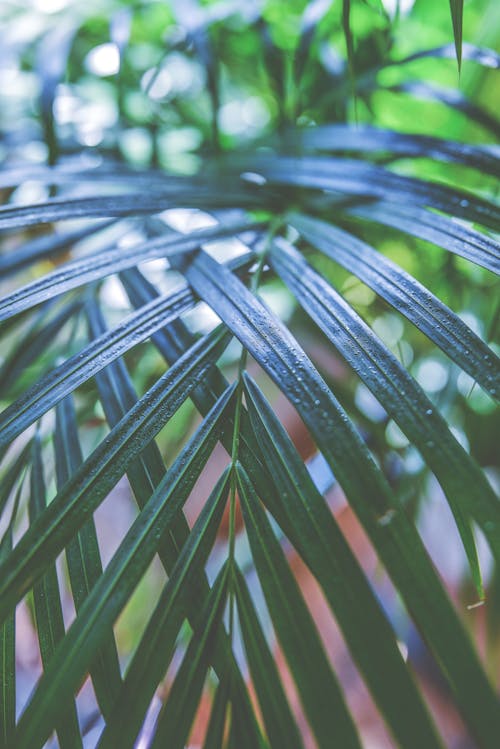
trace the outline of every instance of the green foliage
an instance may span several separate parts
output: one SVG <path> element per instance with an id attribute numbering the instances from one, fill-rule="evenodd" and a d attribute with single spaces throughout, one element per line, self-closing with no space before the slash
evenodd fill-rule
<path id="1" fill-rule="evenodd" d="M 297 560 L 317 587 L 396 747 L 448 746 L 448 734 L 428 698 L 417 655 L 400 647 L 414 626 L 468 733 L 479 747 L 496 748 L 500 731 L 498 696 L 471 636 L 457 582 L 428 555 L 425 512 L 446 503 L 450 518 L 443 541 L 467 564 L 468 597 L 487 607 L 490 652 L 495 653 L 500 553 L 500 507 L 492 480 L 500 367 L 495 340 L 499 309 L 490 307 L 500 266 L 500 211 L 496 198 L 500 151 L 488 142 L 500 129 L 491 107 L 500 61 L 495 51 L 466 42 L 494 12 L 486 1 L 471 9 L 450 0 L 453 45 L 447 3 L 423 2 L 410 13 L 389 4 L 321 1 L 254 5 L 186 2 L 107 3 L 104 10 L 64 2 L 56 15 L 11 6 L 2 13 L 8 30 L 25 23 L 24 34 L 7 36 L 4 55 L 13 82 L 0 107 L 1 273 L 0 324 L 0 749 L 91 746 L 183 746 L 205 717 L 200 744 L 206 747 L 303 747 L 360 747 L 369 741 L 297 572 Z M 16 706 L 16 606 L 30 612 L 39 643 L 42 673 L 29 698 Z M 392 587 L 367 570 L 326 499 L 331 487 L 363 531 Z M 105 509 L 126 526 L 114 546 L 100 525 Z M 143 629 L 121 642 L 134 604 Z M 284 427 L 283 398 L 292 408 L 300 437 Z M 88 678 L 92 682 L 91 709 L 78 694 Z M 479 532 L 496 573 L 491 572 L 477 543 Z M 154 595 L 139 586 L 154 577 Z M 315 446 L 299 453 L 301 436 Z"/>

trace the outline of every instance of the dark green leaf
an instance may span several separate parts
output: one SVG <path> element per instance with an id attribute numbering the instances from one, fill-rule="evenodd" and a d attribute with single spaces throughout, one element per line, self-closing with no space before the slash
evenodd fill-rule
<path id="1" fill-rule="evenodd" d="M 43 576 L 33 587 L 34 610 L 41 657 L 45 673 L 53 660 L 57 647 L 65 639 L 65 632 L 58 580 L 55 565 L 47 565 Z M 57 716 L 51 728 L 56 728 L 59 743 L 62 749 L 75 749 L 83 746 L 80 734 L 75 702 L 67 693 L 62 695 Z M 40 437 L 37 433 L 33 439 L 29 510 L 30 524 L 45 511 L 46 505 L 46 494 L 44 478 Z"/>
<path id="2" fill-rule="evenodd" d="M 16 707 L 16 679 L 15 656 L 15 612 L 14 610 L 0 627 L 0 749 L 9 749 L 12 745 L 12 739 L 15 729 Z M 12 534 L 10 528 L 0 543 L 0 561 L 7 557 L 12 548 Z"/>
<path id="3" fill-rule="evenodd" d="M 44 743 L 58 717 L 60 700 L 66 695 L 76 689 L 112 625 L 129 599 L 157 551 L 159 541 L 173 519 L 186 500 L 224 428 L 225 414 L 234 392 L 233 387 L 220 399 L 181 452 L 131 527 L 114 556 L 84 602 L 78 616 L 58 648 L 19 722 L 16 737 L 16 749 L 39 749 Z"/>
<path id="4" fill-rule="evenodd" d="M 92 517 L 78 532 L 75 538 L 70 541 L 66 549 L 66 555 L 70 582 L 77 615 L 92 589 L 102 574 L 102 565 L 94 521 Z M 61 489 L 79 467 L 83 461 L 78 435 L 76 416 L 72 399 L 69 395 L 59 403 L 56 409 L 56 426 L 54 434 L 54 444 L 57 490 Z M 90 667 L 90 672 L 96 696 L 103 715 L 107 720 L 118 693 L 121 682 L 121 677 L 116 646 L 113 633 L 111 630 L 109 636 L 103 641 L 103 645 Z"/>
<path id="5" fill-rule="evenodd" d="M 394 173 L 381 166 L 359 160 L 317 156 L 303 156 L 299 158 L 284 156 L 270 156 L 265 159 L 256 159 L 250 167 L 267 179 L 270 184 L 286 185 L 364 197 L 380 198 L 399 203 L 421 205 L 441 210 L 454 216 L 482 224 L 496 231 L 500 231 L 500 210 L 497 205 L 467 192 L 438 183 L 421 180 Z"/>
<path id="6" fill-rule="evenodd" d="M 495 176 L 500 175 L 500 151 L 496 146 L 480 145 L 471 145 L 418 134 L 402 133 L 382 129 L 363 124 L 355 127 L 347 125 L 326 125 L 292 131 L 289 136 L 292 142 L 296 147 L 330 152 L 347 151 L 358 153 L 385 152 L 401 156 L 427 158 L 458 163 Z"/>
<path id="7" fill-rule="evenodd" d="M 316 35 L 318 25 L 319 25 L 328 12 L 332 4 L 332 0 L 311 0 L 306 6 L 301 21 L 301 33 L 297 49 L 295 54 L 294 65 L 295 69 L 294 74 L 295 81 L 299 84 L 306 65 L 310 56 L 310 49 Z"/>
<path id="8" fill-rule="evenodd" d="M 240 440 L 239 453 L 240 459 L 256 486 L 263 489 L 271 484 L 271 478 L 262 462 L 259 449 L 247 419 L 246 410 L 242 409 L 240 425 Z M 172 324 L 159 331 L 152 336 L 153 341 L 164 358 L 169 363 L 175 362 L 193 343 L 193 337 L 181 320 L 175 320 Z M 217 367 L 213 366 L 191 394 L 192 399 L 197 408 L 204 416 L 213 404 L 228 385 L 227 381 Z M 139 307 L 159 295 L 154 288 L 142 275 L 137 269 L 132 269 L 122 274 L 121 278 L 132 303 L 135 307 Z M 232 436 L 229 431 L 223 439 L 223 444 L 231 455 L 232 445 Z"/>
<path id="9" fill-rule="evenodd" d="M 158 718 L 155 732 L 150 747 L 154 749 L 167 746 L 172 749 L 183 749 L 187 741 L 190 729 L 195 716 L 210 660 L 210 652 L 215 630 L 222 618 L 227 596 L 229 569 L 227 562 L 221 570 L 215 582 L 202 614 L 199 627 L 194 631 L 180 668 L 176 676 L 166 702 Z"/>
<path id="10" fill-rule="evenodd" d="M 0 255 L 0 272 L 4 278 L 28 266 L 32 263 L 48 258 L 52 259 L 67 251 L 80 241 L 110 226 L 114 221 L 99 222 L 75 231 L 63 233 L 54 233 L 47 236 L 38 237 L 10 251 Z"/>
<path id="11" fill-rule="evenodd" d="M 268 736 L 272 746 L 303 747 L 303 743 L 285 694 L 275 663 L 259 621 L 245 581 L 239 569 L 235 568 L 235 590 L 238 609 L 238 615 L 248 663 L 263 716 Z"/>
<path id="12" fill-rule="evenodd" d="M 0 516 L 1 516 L 5 508 L 15 486 L 25 468 L 31 448 L 28 443 L 22 450 L 5 472 L 0 483 Z"/>
<path id="13" fill-rule="evenodd" d="M 184 272 L 193 288 L 218 314 L 295 406 L 330 466 L 386 568 L 452 687 L 463 714 L 472 730 L 488 748 L 494 749 L 491 730 L 484 727 L 494 724 L 500 729 L 500 711 L 496 698 L 468 638 L 447 597 L 426 553 L 421 540 L 342 408 L 287 329 L 229 271 L 201 252 Z"/>
<path id="14" fill-rule="evenodd" d="M 355 86 L 354 71 L 354 45 L 350 19 L 351 7 L 351 0 L 342 0 L 342 23 L 347 55 L 347 61 L 352 81 L 353 90 Z"/>
<path id="15" fill-rule="evenodd" d="M 0 368 L 0 390 L 6 392 L 14 386 L 32 364 L 39 359 L 43 360 L 42 355 L 46 355 L 57 339 L 58 335 L 68 321 L 79 313 L 81 309 L 81 301 L 75 300 L 66 305 L 52 318 L 47 319 L 46 314 L 41 315 L 39 320 L 35 321 L 28 333 L 8 355 Z M 36 420 L 37 415 L 30 423 Z"/>
<path id="16" fill-rule="evenodd" d="M 482 471 L 449 431 L 447 424 L 416 382 L 340 295 L 315 271 L 308 265 L 298 251 L 283 240 L 275 240 L 271 254 L 273 266 L 304 308 L 421 453 L 443 487 L 462 539 L 476 587 L 480 596 L 484 594 L 474 538 L 470 524 L 470 516 L 476 519 L 490 542 L 493 552 L 500 563 L 500 505 L 492 488 Z"/>
<path id="17" fill-rule="evenodd" d="M 449 0 L 451 13 L 455 48 L 459 71 L 460 73 L 462 58 L 462 37 L 463 15 L 463 8 L 464 0 Z"/>
<path id="18" fill-rule="evenodd" d="M 360 205 L 346 209 L 349 214 L 392 227 L 411 235 L 433 243 L 489 270 L 500 275 L 500 244 L 493 238 L 485 234 L 460 224 L 452 219 L 425 209 L 409 205 L 396 204 L 385 201 L 379 201 L 364 205 Z"/>
<path id="19" fill-rule="evenodd" d="M 308 216 L 292 214 L 289 221 L 308 242 L 358 277 L 403 314 L 495 398 L 500 392 L 500 362 L 494 352 L 456 315 L 421 284 L 387 258 L 353 235 L 328 223 Z"/>
<path id="20" fill-rule="evenodd" d="M 171 660 L 179 630 L 186 615 L 189 599 L 196 599 L 203 567 L 213 546 L 224 508 L 228 490 L 228 470 L 226 470 L 212 492 L 190 534 L 147 626 L 128 669 L 124 683 L 113 712 L 99 741 L 99 747 L 108 748 L 133 746 L 153 695 Z"/>
<path id="21" fill-rule="evenodd" d="M 361 747 L 353 721 L 347 709 L 340 689 L 318 635 L 316 628 L 284 555 L 274 535 L 249 478 L 239 464 L 237 470 L 238 489 L 253 557 L 276 633 L 292 674 L 306 714 L 319 746 L 323 748 L 331 747 L 332 735 L 341 747 Z"/>
<path id="22" fill-rule="evenodd" d="M 163 426 L 187 397 L 198 380 L 223 351 L 228 341 L 227 333 L 218 329 L 195 344 L 145 395 L 127 414 L 73 475 L 39 518 L 25 534 L 14 549 L 7 562 L 0 566 L 0 622 L 12 608 L 43 572 L 49 560 L 54 559 L 121 477 L 129 464 Z"/>
<path id="23" fill-rule="evenodd" d="M 152 332 L 160 328 L 190 308 L 195 302 L 189 289 L 181 289 L 161 297 L 126 318 L 119 326 L 96 339 L 82 350 L 48 373 L 5 410 L 0 414 L 0 449 L 11 443 L 13 439 L 61 399 L 129 349 L 150 336 Z"/>
<path id="24" fill-rule="evenodd" d="M 135 390 L 122 359 L 117 359 L 97 375 L 96 379 L 102 404 L 109 424 L 113 427 L 137 401 Z M 138 504 L 142 508 L 157 485 L 161 482 L 166 470 L 155 442 L 151 441 L 141 452 L 137 459 L 131 462 L 127 469 L 127 475 Z M 259 745 L 259 732 L 252 719 L 252 710 L 239 669 L 230 650 L 225 632 L 221 630 L 215 642 L 213 653 L 213 666 L 220 679 L 226 672 L 231 672 L 232 687 L 246 721 L 249 735 L 254 741 L 254 746 Z M 181 511 L 170 523 L 168 531 L 159 541 L 158 554 L 169 577 L 179 554 L 189 535 L 190 529 Z M 187 614 L 191 627 L 195 627 L 204 601 L 209 593 L 208 583 L 200 573 L 197 588 L 192 588 L 187 607 Z M 183 332 L 184 347 L 174 349 L 171 361 L 176 361 L 193 343 L 195 339 L 186 329 L 179 319 L 162 330 L 165 340 L 169 340 L 167 333 L 172 328 Z M 99 336 L 105 332 L 104 322 L 97 306 L 89 304 L 87 311 L 91 336 Z M 229 385 L 219 372 L 220 389 L 210 401 L 204 400 L 203 415 L 207 414 Z M 214 364 L 204 376 L 194 392 L 204 392 L 205 384 L 213 381 L 217 369 Z M 231 420 L 228 416 L 228 437 L 222 437 L 223 442 L 231 442 Z M 139 271 L 129 271 L 146 284 Z M 152 294 L 141 301 L 146 301 L 156 296 Z"/>
<path id="25" fill-rule="evenodd" d="M 211 228 L 194 232 L 188 235 L 169 234 L 165 237 L 153 239 L 141 244 L 126 248 L 116 247 L 106 250 L 101 249 L 78 260 L 73 261 L 14 292 L 0 301 L 0 320 L 4 320 L 49 298 L 106 276 L 156 258 L 168 257 L 194 251 L 202 244 L 219 238 L 233 235 L 254 228 L 260 224 L 248 222 L 221 224 Z"/>
<path id="26" fill-rule="evenodd" d="M 330 510 L 314 485 L 309 474 L 289 437 L 255 383 L 245 374 L 245 394 L 253 427 L 277 489 L 284 500 L 284 507 L 288 523 L 291 527 L 290 539 L 318 581 L 337 620 L 347 645 L 388 725 L 403 747 L 441 746 L 414 682 L 405 665 L 393 632 L 360 567 L 338 527 Z M 377 649 L 366 647 L 370 641 L 377 641 Z M 276 516 L 278 523 L 282 522 L 280 517 Z"/>
<path id="27" fill-rule="evenodd" d="M 223 746 L 224 732 L 226 721 L 226 715 L 229 699 L 229 679 L 226 675 L 219 683 L 216 689 L 210 712 L 210 718 L 203 746 L 203 749 L 221 749 Z"/>

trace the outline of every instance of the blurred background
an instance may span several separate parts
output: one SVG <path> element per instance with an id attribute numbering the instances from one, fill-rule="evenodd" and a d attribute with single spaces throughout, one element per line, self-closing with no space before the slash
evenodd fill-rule
<path id="1" fill-rule="evenodd" d="M 178 174 L 198 174 L 208 156 L 231 158 L 232 152 L 276 147 L 278 134 L 289 126 L 331 122 L 363 123 L 473 143 L 493 143 L 498 139 L 500 78 L 493 59 L 479 64 L 465 55 L 459 77 L 452 47 L 436 58 L 418 54 L 450 43 L 452 32 L 449 4 L 444 0 L 360 0 L 351 4 L 351 41 L 347 45 L 342 22 L 342 2 L 197 2 L 190 0 L 140 2 L 48 0 L 4 0 L 0 8 L 0 164 L 10 167 L 23 165 L 18 188 L 3 192 L 3 200 L 18 203 L 39 202 L 55 193 L 29 177 L 31 169 L 77 156 L 82 169 L 110 158 L 138 167 L 153 166 Z M 425 542 L 486 661 L 496 684 L 500 662 L 500 582 L 479 533 L 478 538 L 489 606 L 479 608 L 457 532 L 439 486 L 403 433 L 296 307 L 294 301 L 277 281 L 264 275 L 262 297 L 288 323 L 357 424 L 401 499 L 416 519 Z M 360 281 L 324 257 L 314 256 L 311 261 L 329 278 L 409 370 L 443 414 L 457 437 L 499 485 L 499 417 L 494 402 L 415 328 L 394 312 Z M 417 673 L 451 749 L 473 747 L 426 652 L 362 532 L 292 406 L 251 366 L 329 501 L 342 528 L 376 588 Z M 493 274 L 437 247 L 372 225 L 368 235 L 359 220 L 355 230 L 414 276 L 458 313 L 480 337 L 498 348 L 499 297 Z M 393 746 L 345 649 L 330 612 L 309 573 L 286 547 L 369 749 L 383 749 Z M 115 627 L 122 663 L 127 664 L 155 601 L 165 573 L 154 563 Z M 104 564 L 109 560 L 137 512 L 125 479 L 95 514 Z M 85 336 L 78 326 L 54 341 L 44 356 L 15 372 L 1 367 L 2 402 L 17 397 L 36 376 L 80 348 Z M 491 198 L 499 191 L 494 179 L 456 165 L 400 158 L 394 166 L 399 172 L 470 188 Z M 496 50 L 500 47 L 500 4 L 492 0 L 467 0 L 464 7 L 464 41 Z M 22 707 L 42 668 L 29 604 L 19 606 L 18 703 Z M 92 380 L 76 392 L 83 447 L 88 454 L 108 429 Z M 166 368 L 155 348 L 145 341 L 124 357 L 141 395 Z M 193 405 L 187 402 L 157 439 L 168 464 L 199 418 Z M 116 324 L 130 309 L 118 279 L 109 277 L 102 288 L 109 324 Z M 186 509 L 192 522 L 224 460 L 216 452 Z M 162 217 L 182 231 L 210 224 L 210 216 L 199 211 L 175 210 Z M 162 260 L 141 268 L 160 289 L 170 288 L 178 280 Z M 78 698 L 88 724 L 87 746 L 93 746 L 98 735 L 89 683 Z M 42 260 L 39 268 L 1 282 L 1 295 L 53 266 L 59 260 Z M 214 322 L 211 310 L 200 304 L 188 320 L 195 333 L 211 328 Z M 44 226 L 2 239 L 5 252 L 58 226 Z M 236 370 L 240 350 L 235 345 L 226 351 L 224 363 L 229 373 Z M 199 747 L 206 717 L 202 706 L 191 744 Z M 20 341 L 16 329 L 0 354 L 0 364 Z M 73 197 L 82 190 L 73 183 L 58 189 L 58 196 Z M 279 648 L 275 653 L 291 695 L 293 689 Z M 74 616 L 69 592 L 64 597 L 66 622 Z M 111 226 L 108 241 L 130 242 L 130 232 L 122 239 Z M 221 527 L 220 554 L 224 554 L 227 523 Z M 92 248 L 92 238 L 79 244 L 82 253 Z M 220 252 L 239 251 L 225 243 Z M 64 588 L 65 570 L 58 570 Z"/>

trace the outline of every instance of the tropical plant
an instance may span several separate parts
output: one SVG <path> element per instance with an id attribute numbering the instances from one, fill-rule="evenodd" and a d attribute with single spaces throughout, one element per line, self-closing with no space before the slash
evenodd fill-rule
<path id="1" fill-rule="evenodd" d="M 399 54 L 395 22 L 381 6 L 313 1 L 304 8 L 271 1 L 261 10 L 218 4 L 110 4 L 105 11 L 68 5 L 58 16 L 43 16 L 6 40 L 3 53 L 23 80 L 39 81 L 38 109 L 29 96 L 4 107 L 0 269 L 5 289 L 0 305 L 2 343 L 0 428 L 2 540 L 0 548 L 0 747 L 43 747 L 55 730 L 60 747 L 136 745 L 184 747 L 203 698 L 211 701 L 203 747 L 300 747 L 310 742 L 293 695 L 318 747 L 361 747 L 362 737 L 290 562 L 291 549 L 314 578 L 395 745 L 410 749 L 441 747 L 446 739 L 401 644 L 406 624 L 415 626 L 477 747 L 498 746 L 500 712 L 496 690 L 466 627 L 467 612 L 457 610 L 427 551 L 417 522 L 422 501 L 449 504 L 480 604 L 486 597 L 476 542 L 483 535 L 495 566 L 500 560 L 500 505 L 484 466 L 495 461 L 491 438 L 479 446 L 478 430 L 494 428 L 492 405 L 500 390 L 499 360 L 485 333 L 499 260 L 500 212 L 494 199 L 500 152 L 482 142 L 500 129 L 483 102 L 406 72 L 432 61 L 446 71 L 447 56 L 477 67 L 478 99 L 500 66 L 496 52 L 462 43 L 462 2 L 451 2 L 455 44 Z M 406 102 L 408 97 L 435 100 L 453 139 L 465 128 L 472 143 L 381 127 L 380 101 Z M 16 722 L 15 610 L 23 599 L 35 622 L 44 671 Z M 362 568 L 325 497 L 332 486 L 347 501 L 395 590 L 393 611 L 384 610 L 378 579 Z M 111 553 L 96 530 L 95 511 L 110 501 L 115 523 L 131 514 L 116 488 L 125 475 L 138 509 Z M 141 624 L 126 664 L 116 649 L 117 622 L 137 599 Z M 314 448 L 301 454 L 281 421 L 276 392 L 284 395 Z M 157 600 L 136 594 L 158 558 L 164 571 L 156 569 Z M 83 714 L 74 697 L 90 675 L 95 707 Z M 5 29 L 19 29 L 25 11 L 13 5 L 5 15 Z M 193 492 L 204 501 L 188 522 L 183 509 Z M 488 601 L 494 619 L 494 577 L 490 575 Z M 459 316 L 464 298 L 476 315 Z M 226 458 L 212 459 L 218 442 Z M 278 648 L 287 667 L 274 663 Z M 157 689 L 167 683 L 159 708 Z M 219 471 L 208 486 L 210 465 Z"/>

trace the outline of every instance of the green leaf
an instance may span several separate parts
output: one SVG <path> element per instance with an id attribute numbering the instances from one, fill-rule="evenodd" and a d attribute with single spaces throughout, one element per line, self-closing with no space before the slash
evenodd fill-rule
<path id="1" fill-rule="evenodd" d="M 96 379 L 101 401 L 109 424 L 112 428 L 129 409 L 133 408 L 137 400 L 135 391 L 123 361 L 119 358 L 97 374 Z M 138 504 L 142 508 L 157 485 L 161 482 L 166 470 L 155 442 L 151 441 L 141 452 L 137 459 L 131 462 L 127 468 L 127 475 Z M 240 672 L 232 654 L 226 634 L 220 630 L 213 649 L 213 666 L 220 679 L 227 672 L 231 672 L 231 681 L 235 696 L 238 700 L 247 725 L 248 733 L 255 746 L 259 746 L 259 731 L 252 721 L 252 710 Z M 181 510 L 172 521 L 167 532 L 158 543 L 158 555 L 169 577 L 180 553 L 191 531 Z M 206 415 L 229 386 L 214 364 L 206 373 L 193 392 L 206 392 L 205 388 L 214 381 L 214 373 L 218 373 L 217 382 L 220 386 L 214 397 L 203 400 L 202 414 Z M 209 593 L 208 581 L 201 574 L 197 587 L 193 590 L 187 606 L 187 615 L 192 628 L 196 623 L 202 606 Z M 165 340 L 170 340 L 167 333 L 172 328 L 176 330 L 180 340 L 184 341 L 185 347 L 176 347 L 172 353 L 172 361 L 176 361 L 196 341 L 180 320 L 176 320 L 154 336 L 165 336 Z M 88 305 L 87 310 L 90 336 L 99 336 L 105 332 L 104 321 L 96 305 Z M 232 419 L 228 417 L 227 439 L 224 435 L 221 441 L 231 444 L 232 436 Z M 129 271 L 142 280 L 141 289 L 147 283 L 138 271 Z M 156 297 L 153 293 L 142 301 Z"/>
<path id="2" fill-rule="evenodd" d="M 36 262 L 48 258 L 52 259 L 67 251 L 80 241 L 89 237 L 110 226 L 115 221 L 101 221 L 96 224 L 75 231 L 45 235 L 24 243 L 20 246 L 0 256 L 0 274 L 5 278 Z M 22 181 L 15 178 L 12 184 L 17 184 Z M 25 178 L 30 178 L 28 173 Z"/>
<path id="3" fill-rule="evenodd" d="M 494 749 L 491 730 L 485 726 L 497 725 L 500 733 L 500 711 L 496 697 L 465 631 L 441 585 L 418 534 L 394 495 L 344 411 L 290 333 L 269 311 L 233 274 L 201 251 L 184 272 L 194 290 L 206 301 L 240 340 L 296 408 L 345 492 L 346 496 L 403 599 L 452 688 L 463 715 L 471 729 L 488 748 Z"/>
<path id="4" fill-rule="evenodd" d="M 481 224 L 496 231 L 500 231 L 500 208 L 495 204 L 463 190 L 452 188 L 440 183 L 421 180 L 392 172 L 382 166 L 360 160 L 322 156 L 305 156 L 297 157 L 270 155 L 264 160 L 261 156 L 247 163 L 248 168 L 266 178 L 270 185 L 284 185 L 333 192 L 333 200 L 338 200 L 338 193 L 366 198 L 379 198 L 393 202 L 425 206 L 443 211 L 457 217 Z M 322 197 L 327 201 L 328 193 Z"/>
<path id="5" fill-rule="evenodd" d="M 318 26 L 329 11 L 332 4 L 332 0 L 311 0 L 306 5 L 301 20 L 301 33 L 294 60 L 294 78 L 299 86 L 305 68 L 310 57 L 310 52 L 312 44 L 316 35 Z"/>
<path id="6" fill-rule="evenodd" d="M 378 152 L 394 154 L 404 157 L 423 158 L 460 164 L 497 177 L 500 172 L 500 152 L 497 146 L 489 145 L 472 145 L 430 136 L 410 133 L 401 133 L 364 124 L 355 127 L 339 124 L 331 124 L 308 128 L 292 130 L 287 136 L 295 147 L 329 152 L 350 151 L 357 153 L 374 153 Z"/>
<path id="7" fill-rule="evenodd" d="M 490 542 L 493 553 L 500 563 L 500 504 L 484 473 L 453 436 L 443 418 L 416 382 L 372 331 L 345 301 L 304 259 L 297 250 L 283 240 L 275 240 L 271 250 L 272 265 L 303 307 L 421 453 L 443 487 L 462 539 L 478 594 L 484 598 L 480 568 L 470 518 L 476 519 Z"/>
<path id="8" fill-rule="evenodd" d="M 229 687 L 229 679 L 226 675 L 219 683 L 216 689 L 210 712 L 210 718 L 203 746 L 203 749 L 221 749 L 223 746 L 224 732 L 226 721 L 226 714 L 229 701 L 230 688 Z"/>
<path id="9" fill-rule="evenodd" d="M 15 613 L 14 610 L 0 627 L 0 749 L 9 749 L 12 745 L 12 740 L 15 728 L 16 710 L 16 677 L 15 654 Z M 10 527 L 0 543 L 0 560 L 4 559 L 10 552 L 12 548 L 12 533 Z"/>
<path id="10" fill-rule="evenodd" d="M 333 735 L 341 747 L 361 747 L 352 718 L 348 710 L 313 621 L 279 544 L 274 535 L 249 479 L 242 466 L 237 465 L 237 484 L 252 554 L 276 633 L 292 674 L 306 714 L 317 741 L 319 747 L 330 747 Z"/>
<path id="11" fill-rule="evenodd" d="M 226 469 L 203 508 L 182 550 L 156 607 L 150 619 L 128 669 L 121 692 L 99 742 L 99 748 L 132 747 L 143 722 L 150 702 L 172 658 L 177 636 L 191 602 L 198 600 L 203 568 L 214 543 L 228 494 L 228 469 Z M 200 613 L 199 609 L 193 621 L 199 621 Z"/>
<path id="12" fill-rule="evenodd" d="M 140 342 L 150 337 L 151 333 L 163 326 L 190 308 L 194 303 L 193 294 L 187 289 L 181 289 L 161 297 L 129 316 L 117 327 L 94 340 L 82 350 L 42 377 L 0 415 L 0 450 L 9 444 L 31 424 L 61 399 L 106 366 L 112 361 Z"/>
<path id="13" fill-rule="evenodd" d="M 69 576 L 76 612 L 79 612 L 85 600 L 102 574 L 102 565 L 94 521 L 92 517 L 82 527 L 66 547 L 66 556 Z M 54 446 L 57 489 L 61 489 L 79 467 L 83 461 L 78 435 L 76 416 L 72 399 L 69 395 L 59 403 L 56 409 L 56 426 L 54 434 Z M 116 646 L 112 629 L 107 638 L 103 641 L 103 645 L 90 667 L 92 682 L 99 706 L 105 718 L 109 716 L 121 685 L 121 676 Z"/>
<path id="14" fill-rule="evenodd" d="M 351 78 L 351 83 L 354 91 L 355 86 L 354 69 L 354 44 L 350 21 L 351 5 L 351 0 L 342 0 L 342 25 L 346 47 L 348 68 Z"/>
<path id="15" fill-rule="evenodd" d="M 89 219 L 134 216 L 144 214 L 150 215 L 172 208 L 192 207 L 213 208 L 244 207 L 248 205 L 263 205 L 257 194 L 232 176 L 218 178 L 217 183 L 212 180 L 204 182 L 188 180 L 181 178 L 166 178 L 163 174 L 159 180 L 152 180 L 149 172 L 134 180 L 133 174 L 125 172 L 112 174 L 113 181 L 120 183 L 121 189 L 130 182 L 131 186 L 137 189 L 142 187 L 142 192 L 94 196 L 90 197 L 53 199 L 45 202 L 28 205 L 10 205 L 0 206 L 0 231 L 71 219 Z M 91 174 L 91 181 L 96 180 L 99 175 L 96 171 Z M 44 181 L 55 181 L 50 178 Z"/>
<path id="16" fill-rule="evenodd" d="M 411 95 L 415 99 L 440 103 L 461 113 L 468 119 L 479 124 L 500 139 L 500 123 L 497 118 L 456 89 L 443 87 L 426 81 L 416 80 L 409 80 L 402 83 L 385 87 L 381 90 Z"/>
<path id="17" fill-rule="evenodd" d="M 482 341 L 461 319 L 421 284 L 390 260 L 353 235 L 326 222 L 305 215 L 291 214 L 290 222 L 310 244 L 354 274 L 414 324 L 487 391 L 495 398 L 500 394 L 500 360 L 487 344 Z"/>
<path id="18" fill-rule="evenodd" d="M 22 474 L 26 466 L 29 454 L 31 450 L 31 446 L 27 444 L 16 457 L 14 461 L 9 466 L 2 477 L 0 484 L 0 516 L 2 515 L 15 486 Z"/>
<path id="19" fill-rule="evenodd" d="M 303 747 L 303 743 L 282 685 L 275 663 L 259 621 L 244 578 L 237 566 L 234 571 L 235 577 L 235 590 L 240 626 L 242 633 L 247 659 L 269 739 L 272 746 Z"/>
<path id="20" fill-rule="evenodd" d="M 43 572 L 49 560 L 56 557 L 121 477 L 129 464 L 163 426 L 187 397 L 199 379 L 226 347 L 229 338 L 225 331 L 218 329 L 194 345 L 140 400 L 84 462 L 37 520 L 23 536 L 5 563 L 0 566 L 0 622 L 8 614 L 12 607 L 29 589 L 33 583 Z"/>
<path id="21" fill-rule="evenodd" d="M 463 8 L 464 0 L 449 0 L 452 19 L 453 31 L 456 54 L 459 72 L 461 71 L 462 53 L 462 37 L 463 15 Z"/>
<path id="22" fill-rule="evenodd" d="M 47 565 L 43 576 L 35 585 L 33 589 L 34 611 L 41 656 L 44 672 L 47 672 L 59 644 L 64 641 L 65 633 L 62 608 L 56 569 L 55 565 Z M 62 749 L 71 749 L 83 746 L 79 728 L 75 702 L 67 693 L 62 695 L 56 719 L 52 728 L 56 729 L 59 742 Z M 42 514 L 46 506 L 46 495 L 40 438 L 38 434 L 33 438 L 29 512 L 31 523 Z"/>
<path id="23" fill-rule="evenodd" d="M 259 448 L 249 424 L 246 410 L 242 408 L 240 424 L 240 437 L 239 454 L 240 460 L 258 488 L 263 490 L 271 484 L 271 478 L 261 460 Z M 152 336 L 153 343 L 168 363 L 175 362 L 194 342 L 193 336 L 187 329 L 182 320 L 176 320 Z M 227 381 L 218 368 L 214 365 L 191 393 L 192 401 L 201 414 L 205 415 L 228 385 Z M 159 295 L 154 288 L 137 269 L 131 269 L 120 276 L 133 306 L 139 307 Z M 231 421 L 230 420 L 228 432 L 222 441 L 228 453 L 232 453 Z"/>
<path id="24" fill-rule="evenodd" d="M 226 562 L 218 575 L 201 616 L 200 624 L 194 631 L 179 670 L 176 676 L 163 708 L 158 718 L 155 732 L 150 747 L 154 749 L 167 746 L 172 749 L 183 749 L 187 741 L 190 729 L 198 706 L 210 660 L 210 654 L 214 633 L 222 617 L 226 601 L 228 587 L 229 567 Z"/>
<path id="25" fill-rule="evenodd" d="M 418 690 L 403 660 L 392 629 L 355 557 L 339 529 L 330 510 L 316 488 L 295 447 L 256 384 L 245 374 L 245 395 L 253 427 L 277 489 L 282 497 L 287 522 L 291 527 L 289 538 L 318 581 L 335 616 L 351 654 L 393 734 L 402 746 L 415 748 L 441 746 Z M 371 640 L 377 642 L 377 648 L 366 647 Z M 276 519 L 281 526 L 282 518 L 277 514 Z M 266 504 L 266 495 L 261 498 Z"/>
<path id="26" fill-rule="evenodd" d="M 0 368 L 0 391 L 6 393 L 16 387 L 19 379 L 25 375 L 29 367 L 39 359 L 43 359 L 56 341 L 58 336 L 69 320 L 75 317 L 81 311 L 81 300 L 75 300 L 64 306 L 56 315 L 51 318 L 47 319 L 48 309 L 41 308 L 39 317 L 32 322 L 31 329 L 8 355 L 3 362 Z M 35 417 L 31 423 L 37 419 Z"/>
<path id="27" fill-rule="evenodd" d="M 188 235 L 169 234 L 165 237 L 156 238 L 131 247 L 116 247 L 87 254 L 84 258 L 73 261 L 33 282 L 26 285 L 0 300 L 0 322 L 57 295 L 146 261 L 192 252 L 202 244 L 222 237 L 231 236 L 259 226 L 259 223 L 246 222 L 222 224 L 203 230 L 195 231 Z"/>
<path id="28" fill-rule="evenodd" d="M 464 226 L 445 216 L 420 208 L 410 205 L 404 205 L 383 201 L 379 201 L 365 205 L 360 205 L 347 209 L 348 214 L 396 228 L 408 234 L 433 243 L 451 252 L 500 275 L 500 243 L 492 237 L 468 227 Z"/>
<path id="29" fill-rule="evenodd" d="M 142 511 L 132 525 L 114 556 L 84 602 L 78 616 L 55 653 L 19 722 L 16 735 L 16 749 L 38 749 L 42 747 L 59 715 L 59 704 L 64 696 L 75 691 L 98 650 L 147 569 L 169 524 L 187 499 L 225 425 L 225 414 L 234 393 L 231 387 L 217 403 L 176 459 Z"/>

